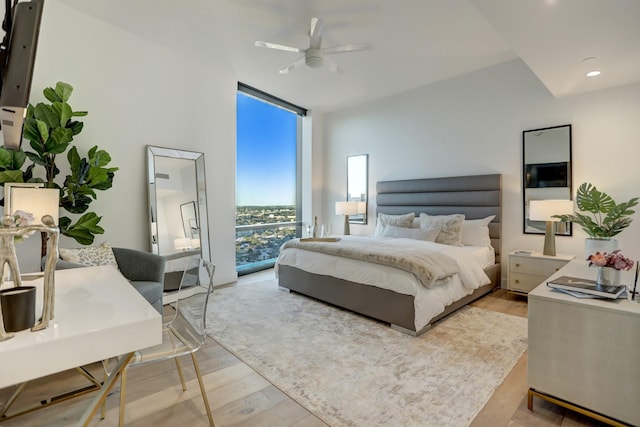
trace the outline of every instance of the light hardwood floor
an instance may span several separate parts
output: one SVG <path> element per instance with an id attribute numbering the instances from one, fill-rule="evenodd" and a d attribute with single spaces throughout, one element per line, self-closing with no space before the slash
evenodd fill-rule
<path id="1" fill-rule="evenodd" d="M 291 399 L 214 341 L 209 338 L 205 345 L 197 354 L 210 402 L 216 426 L 243 426 L 304 427 L 327 426 L 324 422 Z M 127 390 L 126 425 L 131 427 L 198 426 L 208 425 L 200 393 L 190 360 L 183 360 L 188 390 L 182 393 L 174 363 L 170 361 L 132 368 L 128 373 Z M 603 424 L 536 398 L 533 412 L 526 408 L 526 352 L 473 422 L 472 427 L 497 426 L 523 427 L 578 426 L 599 426 Z M 0 427 L 33 426 L 72 426 L 82 414 L 93 394 L 89 394 L 8 420 L 0 419 Z M 86 385 L 86 381 L 78 375 L 70 371 L 31 382 L 14 406 L 31 404 L 47 397 L 63 393 L 73 388 Z M 508 298 L 505 291 L 499 291 L 474 302 L 474 306 L 523 317 L 527 316 L 527 300 L 519 296 Z M 91 426 L 117 426 L 118 415 L 119 386 L 116 386 L 107 401 L 106 419 L 101 420 L 96 416 Z M 242 282 L 266 280 L 274 277 L 272 269 L 240 278 Z M 13 390 L 9 388 L 0 390 L 0 402 L 4 402 Z M 90 370 L 101 376 L 100 365 L 92 365 Z M 11 368 L 2 366 L 0 371 Z"/>

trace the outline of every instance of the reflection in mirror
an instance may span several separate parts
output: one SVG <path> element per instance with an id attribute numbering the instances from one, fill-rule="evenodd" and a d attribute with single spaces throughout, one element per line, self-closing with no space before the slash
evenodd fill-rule
<path id="1" fill-rule="evenodd" d="M 523 232 L 529 234 L 545 234 L 546 225 L 545 221 L 533 221 L 529 219 L 529 201 L 534 200 L 571 200 L 572 193 L 571 124 L 523 131 Z M 572 235 L 571 223 L 557 222 L 556 235 Z"/>
<path id="2" fill-rule="evenodd" d="M 151 251 L 167 259 L 165 282 L 165 291 L 170 290 L 179 283 L 185 257 L 200 254 L 205 260 L 210 260 L 208 234 L 206 188 L 205 183 L 204 153 L 148 146 L 147 157 L 150 230 Z"/>
<path id="3" fill-rule="evenodd" d="M 367 224 L 367 210 L 368 188 L 368 154 L 347 156 L 347 201 L 361 202 L 358 206 L 358 214 L 349 216 L 349 223 Z"/>

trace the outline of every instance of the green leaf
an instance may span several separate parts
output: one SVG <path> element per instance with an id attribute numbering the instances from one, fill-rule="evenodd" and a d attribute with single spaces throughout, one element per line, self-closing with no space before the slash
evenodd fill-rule
<path id="1" fill-rule="evenodd" d="M 67 102 L 71 95 L 73 91 L 73 87 L 69 84 L 62 82 L 57 82 L 55 89 L 55 93 L 60 97 L 63 102 Z"/>
<path id="2" fill-rule="evenodd" d="M 112 160 L 108 152 L 101 150 L 95 151 L 97 147 L 93 147 L 89 152 L 90 165 L 98 167 L 104 167 Z"/>
<path id="3" fill-rule="evenodd" d="M 44 166 L 45 164 L 45 162 L 42 157 L 35 153 L 30 152 L 26 152 L 27 157 L 35 164 L 39 165 L 40 166 Z"/>
<path id="4" fill-rule="evenodd" d="M 67 128 L 71 129 L 74 136 L 78 134 L 82 131 L 83 127 L 83 123 L 81 122 L 75 121 L 71 121 L 67 124 Z"/>
<path id="5" fill-rule="evenodd" d="M 74 111 L 72 114 L 72 116 L 77 117 L 86 116 L 88 115 L 88 111 Z"/>
<path id="6" fill-rule="evenodd" d="M 73 197 L 67 197 L 61 200 L 61 207 L 71 213 L 78 214 L 83 213 L 87 211 L 90 204 L 93 200 L 89 197 L 85 195 L 81 194 L 74 194 Z"/>
<path id="7" fill-rule="evenodd" d="M 53 129 L 50 136 L 53 141 L 57 144 L 66 144 L 63 150 L 55 153 L 60 154 L 66 150 L 67 146 L 73 139 L 73 135 L 71 130 L 66 128 L 60 127 L 56 127 L 58 128 Z M 49 145 L 47 145 L 48 152 L 51 149 Z"/>
<path id="8" fill-rule="evenodd" d="M 598 191 L 596 187 L 589 183 L 582 183 L 577 191 L 576 201 L 579 209 L 585 211 L 590 212 L 593 214 L 606 213 L 614 207 L 615 203 L 613 199 L 605 193 Z"/>
<path id="9" fill-rule="evenodd" d="M 43 90 L 43 93 L 46 99 L 52 103 L 57 102 L 61 102 L 62 100 L 55 92 L 53 88 L 48 87 Z"/>
<path id="10" fill-rule="evenodd" d="M 49 137 L 49 128 L 45 122 L 36 119 L 36 123 L 37 127 L 40 137 L 38 140 L 39 142 L 46 141 Z"/>
<path id="11" fill-rule="evenodd" d="M 74 239 L 79 243 L 85 245 L 89 245 L 93 243 L 96 234 L 104 234 L 104 229 L 97 225 L 102 218 L 93 212 L 89 212 L 79 218 L 77 222 L 72 225 L 70 219 L 66 217 L 62 217 L 59 221 L 60 225 L 61 233 L 66 236 Z"/>
<path id="12" fill-rule="evenodd" d="M 3 171 L 0 171 L 0 183 L 11 182 L 24 182 L 23 175 L 22 171 L 18 170 L 7 170 Z"/>
<path id="13" fill-rule="evenodd" d="M 42 103 L 38 103 L 35 108 L 34 113 L 34 117 L 39 120 L 45 123 L 50 128 L 54 128 L 59 126 L 60 120 L 60 116 L 56 111 L 53 106 Z"/>
<path id="14" fill-rule="evenodd" d="M 28 118 L 25 122 L 23 130 L 23 137 L 30 141 L 35 142 L 41 142 L 41 136 L 38 127 L 37 120 L 33 118 Z"/>
<path id="15" fill-rule="evenodd" d="M 70 106 L 65 102 L 57 102 L 53 104 L 53 107 L 60 118 L 59 126 L 66 126 L 67 122 L 71 119 L 72 115 L 72 110 Z"/>
<path id="16" fill-rule="evenodd" d="M 24 164 L 26 160 L 26 153 L 22 150 L 14 151 L 8 150 L 3 147 L 0 147 L 0 168 L 10 170 L 20 170 Z"/>

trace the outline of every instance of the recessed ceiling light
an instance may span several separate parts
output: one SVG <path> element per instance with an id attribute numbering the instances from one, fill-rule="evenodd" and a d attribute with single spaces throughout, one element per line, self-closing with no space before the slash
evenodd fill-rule
<path id="1" fill-rule="evenodd" d="M 594 77 L 600 75 L 601 73 L 597 68 L 597 62 L 595 57 L 589 57 L 582 60 L 582 61 L 585 65 L 587 70 L 586 75 L 586 76 L 590 77 Z"/>

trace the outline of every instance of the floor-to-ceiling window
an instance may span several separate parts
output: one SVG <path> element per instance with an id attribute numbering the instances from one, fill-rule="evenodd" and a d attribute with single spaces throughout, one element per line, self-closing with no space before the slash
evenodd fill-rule
<path id="1" fill-rule="evenodd" d="M 272 267 L 278 255 L 279 247 L 287 240 L 301 235 L 300 172 L 301 118 L 306 114 L 306 110 L 253 88 L 239 83 L 237 95 L 237 143 L 236 166 L 236 269 L 240 275 Z"/>

